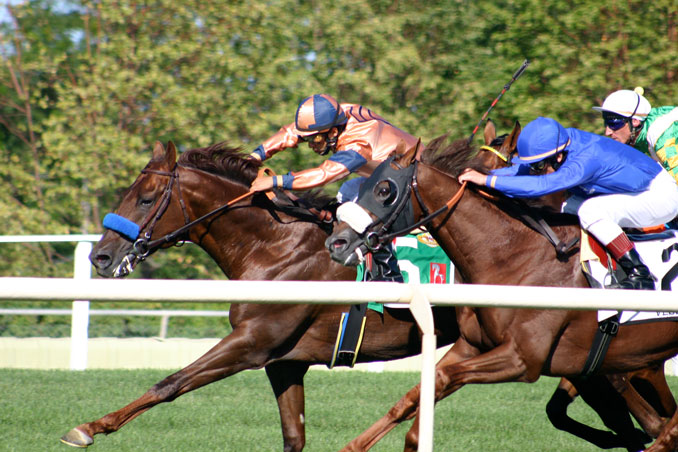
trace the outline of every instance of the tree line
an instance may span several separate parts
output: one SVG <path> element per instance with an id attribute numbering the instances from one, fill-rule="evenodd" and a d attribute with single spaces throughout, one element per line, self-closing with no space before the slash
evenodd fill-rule
<path id="1" fill-rule="evenodd" d="M 523 124 L 540 115 L 556 118 L 567 126 L 602 133 L 601 117 L 592 110 L 613 90 L 642 86 L 653 106 L 676 105 L 678 86 L 678 4 L 675 0 L 610 2 L 557 0 L 427 1 L 341 0 L 330 2 L 314 0 L 225 1 L 209 0 L 71 0 L 60 2 L 31 0 L 7 7 L 6 20 L 0 24 L 0 214 L 5 234 L 101 233 L 101 218 L 116 206 L 121 190 L 129 186 L 148 160 L 154 142 L 172 140 L 182 150 L 226 141 L 250 150 L 293 118 L 298 101 L 313 93 L 326 92 L 345 102 L 361 103 L 425 142 L 444 133 L 465 138 L 525 58 L 532 64 L 501 100 L 490 114 L 501 132 L 510 130 L 517 119 Z M 0 276 L 71 276 L 72 244 L 4 245 L 0 245 Z M 219 277 L 218 269 L 203 254 L 188 247 L 176 252 L 163 253 L 140 267 L 143 277 Z M 301 169 L 320 162 L 310 149 L 304 146 L 278 154 L 269 164 L 277 173 Z"/>

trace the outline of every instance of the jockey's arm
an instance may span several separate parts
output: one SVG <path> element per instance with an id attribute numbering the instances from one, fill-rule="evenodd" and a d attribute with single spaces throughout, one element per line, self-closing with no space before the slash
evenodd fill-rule
<path id="1" fill-rule="evenodd" d="M 341 179 L 365 165 L 367 161 L 363 156 L 354 151 L 339 151 L 327 160 L 317 167 L 291 173 L 281 176 L 277 176 L 273 186 L 281 186 L 286 189 L 301 190 L 305 190 L 322 186 Z"/>
<path id="2" fill-rule="evenodd" d="M 275 154 L 287 148 L 292 148 L 297 147 L 299 139 L 293 123 L 282 127 L 278 132 L 258 146 L 250 155 L 253 158 L 263 161 L 271 157 Z"/>

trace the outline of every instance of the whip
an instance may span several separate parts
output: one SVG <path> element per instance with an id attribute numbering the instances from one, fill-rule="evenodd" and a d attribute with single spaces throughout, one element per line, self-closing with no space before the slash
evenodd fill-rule
<path id="1" fill-rule="evenodd" d="M 483 115 L 478 123 L 475 127 L 473 131 L 468 140 L 469 145 L 472 142 L 473 138 L 483 122 L 487 117 L 489 113 L 494 107 L 506 91 L 508 91 L 511 86 L 522 74 L 530 63 L 527 58 L 521 66 L 513 75 L 510 81 L 504 86 L 502 90 L 497 97 L 492 103 L 488 109 Z"/>

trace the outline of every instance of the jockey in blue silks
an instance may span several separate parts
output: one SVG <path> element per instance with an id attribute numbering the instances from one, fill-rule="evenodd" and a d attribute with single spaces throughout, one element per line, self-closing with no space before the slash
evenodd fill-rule
<path id="1" fill-rule="evenodd" d="M 465 170 L 459 178 L 460 183 L 466 181 L 491 187 L 511 197 L 536 197 L 568 189 L 571 195 L 563 205 L 562 212 L 578 214 L 581 226 L 605 246 L 627 274 L 627 278 L 610 287 L 629 289 L 654 289 L 654 279 L 622 228 L 639 228 L 664 224 L 678 215 L 678 186 L 669 173 L 650 157 L 631 147 L 606 137 L 572 128 L 566 128 L 551 118 L 539 117 L 525 126 L 518 140 L 518 158 L 513 159 L 513 166 L 496 170 L 489 176 L 470 169 Z"/>

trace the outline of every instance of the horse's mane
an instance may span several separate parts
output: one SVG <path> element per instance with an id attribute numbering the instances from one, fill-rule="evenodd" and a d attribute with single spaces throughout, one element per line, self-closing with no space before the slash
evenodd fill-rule
<path id="1" fill-rule="evenodd" d="M 182 166 L 193 168 L 230 179 L 241 183 L 249 186 L 256 177 L 259 170 L 262 165 L 260 161 L 248 158 L 241 148 L 230 147 L 226 142 L 220 142 L 204 148 L 199 148 L 191 149 L 182 153 L 179 157 L 177 163 Z"/>
<path id="2" fill-rule="evenodd" d="M 249 158 L 249 154 L 244 151 L 239 147 L 231 147 L 225 142 L 220 142 L 204 148 L 196 148 L 185 151 L 179 157 L 177 163 L 182 166 L 196 169 L 227 178 L 228 179 L 249 186 L 256 177 L 260 169 L 263 165 L 261 161 Z M 329 203 L 332 197 L 319 190 L 313 190 L 298 194 L 301 198 L 314 207 L 321 208 Z"/>
<path id="3" fill-rule="evenodd" d="M 429 143 L 423 151 L 421 157 L 422 162 L 456 177 L 466 168 L 472 168 L 486 174 L 490 171 L 477 159 L 478 149 L 465 139 L 449 140 L 449 134 L 445 134 L 434 139 Z"/>

